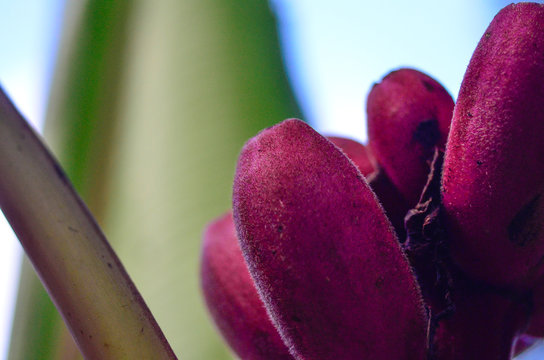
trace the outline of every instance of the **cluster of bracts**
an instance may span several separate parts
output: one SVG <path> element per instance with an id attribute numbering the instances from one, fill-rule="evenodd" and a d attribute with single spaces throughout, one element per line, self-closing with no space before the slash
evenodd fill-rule
<path id="1" fill-rule="evenodd" d="M 201 280 L 206 302 L 220 332 L 241 359 L 304 359 L 308 360 L 395 359 L 509 359 L 544 335 L 544 95 L 544 4 L 522 3 L 508 6 L 498 13 L 479 42 L 464 77 L 456 105 L 445 89 L 429 76 L 412 69 L 397 69 L 371 88 L 367 101 L 368 141 L 367 147 L 348 139 L 321 136 L 302 121 L 291 119 L 263 131 L 246 143 L 240 155 L 234 180 L 233 211 L 210 224 L 204 234 Z"/>

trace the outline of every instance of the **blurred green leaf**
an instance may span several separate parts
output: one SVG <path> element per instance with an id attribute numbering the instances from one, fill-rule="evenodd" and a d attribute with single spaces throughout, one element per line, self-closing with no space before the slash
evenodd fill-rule
<path id="1" fill-rule="evenodd" d="M 261 129 L 286 118 L 300 116 L 283 69 L 274 18 L 265 0 L 238 1 L 214 0 L 107 1 L 69 2 L 47 120 L 46 137 L 76 187 L 95 215 L 156 318 L 177 355 L 185 359 L 221 359 L 230 357 L 206 313 L 200 294 L 198 279 L 200 236 L 205 223 L 229 208 L 232 180 L 237 154 L 245 140 Z M 63 338 L 58 316 L 34 278 L 23 275 L 16 314 L 10 359 L 39 359 L 70 358 L 70 345 Z M 44 330 L 34 331 L 37 320 L 54 319 L 43 322 Z"/>

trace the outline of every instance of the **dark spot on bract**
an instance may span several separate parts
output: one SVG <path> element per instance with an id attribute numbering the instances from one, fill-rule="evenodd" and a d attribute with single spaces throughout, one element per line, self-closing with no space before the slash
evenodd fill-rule
<path id="1" fill-rule="evenodd" d="M 292 319 L 292 321 L 299 323 L 303 322 L 302 321 L 302 319 L 296 315 L 293 315 L 291 319 Z"/>
<path id="2" fill-rule="evenodd" d="M 509 240 L 519 246 L 524 246 L 536 240 L 541 231 L 542 227 L 539 216 L 540 194 L 539 194 L 521 208 L 511 221 L 507 228 Z"/>
<path id="3" fill-rule="evenodd" d="M 429 92 L 433 92 L 435 89 L 433 85 L 428 81 L 424 80 L 422 80 L 422 82 L 424 86 Z"/>
<path id="4" fill-rule="evenodd" d="M 476 163 L 478 166 L 482 165 L 483 162 L 481 160 L 477 160 Z"/>
<path id="5" fill-rule="evenodd" d="M 280 233 L 282 233 L 284 229 L 283 225 L 279 225 L 277 228 L 277 232 Z"/>
<path id="6" fill-rule="evenodd" d="M 424 148 L 430 150 L 434 150 L 434 148 L 440 140 L 440 132 L 438 122 L 436 119 L 429 119 L 419 123 L 413 135 L 413 139 L 417 142 L 421 144 Z"/>
<path id="7" fill-rule="evenodd" d="M 112 264 L 108 262 L 107 265 L 109 268 L 112 268 Z"/>
<path id="8" fill-rule="evenodd" d="M 381 276 L 380 276 L 376 279 L 375 283 L 375 287 L 378 289 L 382 288 L 384 284 L 384 278 Z"/>

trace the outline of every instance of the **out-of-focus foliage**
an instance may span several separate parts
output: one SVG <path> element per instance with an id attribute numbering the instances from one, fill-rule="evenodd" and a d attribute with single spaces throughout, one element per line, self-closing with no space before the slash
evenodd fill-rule
<path id="1" fill-rule="evenodd" d="M 274 18 L 265 0 L 244 1 L 208 0 L 111 1 L 97 0 L 84 2 L 69 2 L 46 123 L 46 138 L 78 190 L 95 215 L 159 323 L 177 355 L 185 359 L 220 359 L 230 357 L 213 328 L 204 308 L 198 285 L 198 268 L 201 232 L 206 222 L 230 207 L 231 183 L 237 154 L 244 141 L 261 129 L 287 117 L 300 116 L 282 66 Z M 9 359 L 68 359 L 78 357 L 58 315 L 28 265 L 24 264 Z"/>

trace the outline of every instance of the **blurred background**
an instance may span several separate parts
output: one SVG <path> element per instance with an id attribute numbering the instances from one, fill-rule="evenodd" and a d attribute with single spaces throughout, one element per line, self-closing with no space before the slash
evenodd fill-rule
<path id="1" fill-rule="evenodd" d="M 405 1 L 304 0 L 238 1 L 215 0 L 197 1 L 109 1 L 7 0 L 0 1 L 0 83 L 29 121 L 41 131 L 105 231 L 178 355 L 186 359 L 226 359 L 231 358 L 207 317 L 198 292 L 198 258 L 200 234 L 205 223 L 228 209 L 236 155 L 245 140 L 261 129 L 288 117 L 302 117 L 319 131 L 366 141 L 365 97 L 372 84 L 392 70 L 403 66 L 415 67 L 435 77 L 456 97 L 465 69 L 476 44 L 494 15 L 510 1 L 471 1 L 439 2 L 427 0 Z M 76 358 L 70 341 L 27 264 L 22 262 L 22 250 L 7 225 L 2 221 L 0 251 L 0 358 L 7 358 L 14 316 L 16 321 L 10 359 Z M 544 357 L 538 349 L 521 357 L 526 360 Z M 21 299 L 15 311 L 17 291 Z"/>

